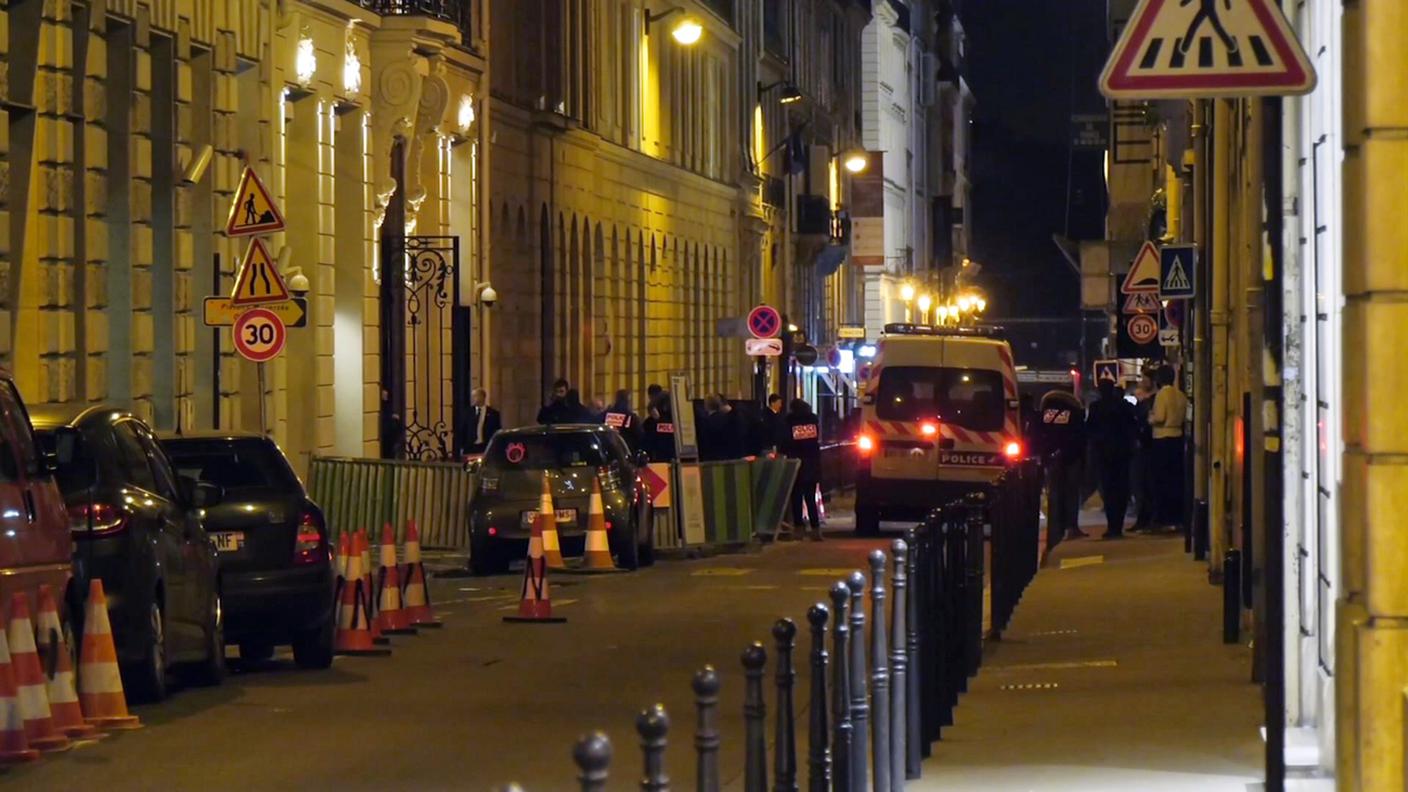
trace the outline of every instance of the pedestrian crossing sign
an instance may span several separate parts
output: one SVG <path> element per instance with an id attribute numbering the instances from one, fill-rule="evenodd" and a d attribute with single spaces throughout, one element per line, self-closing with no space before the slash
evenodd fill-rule
<path id="1" fill-rule="evenodd" d="M 1316 85 L 1315 72 L 1275 0 L 1140 0 L 1106 63 L 1099 82 L 1101 92 L 1110 99 L 1192 98 L 1306 94 Z"/>
<path id="2" fill-rule="evenodd" d="M 1164 245 L 1160 252 L 1160 297 L 1164 299 L 1187 299 L 1195 296 L 1194 279 L 1195 275 L 1196 247 L 1192 245 Z"/>
<path id="3" fill-rule="evenodd" d="M 247 166 L 243 171 L 227 220 L 225 234 L 232 237 L 274 233 L 285 229 L 284 219 L 268 191 L 252 168 Z"/>
<path id="4" fill-rule="evenodd" d="M 234 288 L 231 293 L 231 302 L 235 305 L 254 305 L 287 301 L 291 297 L 276 266 L 262 240 L 256 238 L 252 240 L 240 264 Z"/>

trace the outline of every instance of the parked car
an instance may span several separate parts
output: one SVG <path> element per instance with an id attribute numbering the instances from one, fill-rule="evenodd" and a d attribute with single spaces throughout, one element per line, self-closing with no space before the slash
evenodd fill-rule
<path id="1" fill-rule="evenodd" d="M 52 455 L 44 452 L 36 441 L 30 416 L 10 374 L 0 368 L 0 603 L 7 607 L 14 593 L 25 592 L 34 607 L 40 585 L 47 584 L 56 597 L 62 597 L 63 623 L 69 624 L 69 616 L 81 611 L 82 599 L 78 588 L 72 581 L 72 543 L 64 501 L 55 479 L 56 461 Z"/>
<path id="2" fill-rule="evenodd" d="M 219 489 L 178 477 L 149 427 L 132 413 L 113 406 L 62 405 L 35 409 L 34 423 L 44 444 L 57 458 L 56 477 L 66 505 L 73 539 L 73 562 L 83 587 L 92 577 L 102 580 L 125 690 L 138 700 L 155 701 L 166 697 L 168 672 L 180 666 L 196 684 L 217 684 L 225 674 L 220 571 L 216 551 L 201 524 L 200 511 L 220 501 Z"/>
<path id="3" fill-rule="evenodd" d="M 632 454 L 617 431 L 601 425 L 566 425 L 532 427 L 501 431 L 494 436 L 482 459 L 471 463 L 478 479 L 470 510 L 470 570 L 479 575 L 505 571 L 511 559 L 523 557 L 540 500 L 544 473 L 551 473 L 551 488 L 559 535 L 565 552 L 583 545 L 593 478 L 600 482 L 610 547 L 618 565 L 630 569 L 653 561 L 652 516 L 648 491 L 636 472 L 645 459 Z"/>
<path id="4" fill-rule="evenodd" d="M 222 489 L 224 497 L 220 504 L 205 510 L 204 524 L 220 551 L 225 612 L 225 640 L 239 644 L 242 658 L 255 662 L 270 657 L 277 645 L 291 644 L 297 665 L 307 668 L 327 668 L 333 657 L 335 575 L 323 512 L 310 498 L 281 450 L 272 439 L 256 434 L 203 434 L 165 437 L 161 440 L 179 474 Z"/>

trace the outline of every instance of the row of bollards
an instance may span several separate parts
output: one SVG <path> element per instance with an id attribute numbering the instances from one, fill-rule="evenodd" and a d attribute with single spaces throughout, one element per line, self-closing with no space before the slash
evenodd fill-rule
<path id="1" fill-rule="evenodd" d="M 1012 475 L 992 492 L 966 498 L 935 511 L 922 523 L 891 543 L 889 554 L 877 548 L 868 555 L 868 576 L 858 570 L 830 586 L 827 602 L 817 602 L 808 609 L 806 780 L 808 792 L 894 792 L 920 776 L 924 758 L 943 727 L 953 723 L 953 709 L 981 659 L 985 573 L 984 538 L 991 533 L 993 597 L 1001 596 L 1002 624 L 1034 573 L 1039 535 L 1031 484 L 1040 485 L 1040 470 Z M 770 764 L 766 694 L 769 651 L 761 642 L 752 643 L 743 652 L 744 792 L 794 792 L 800 789 L 795 692 L 799 630 L 793 619 L 781 618 L 772 627 L 774 706 Z M 722 682 L 714 667 L 704 666 L 691 680 L 695 703 L 695 788 L 701 792 L 721 789 L 719 707 Z M 641 790 L 669 790 L 671 782 L 664 767 L 670 720 L 662 704 L 643 709 L 635 722 L 643 756 Z M 572 750 L 582 791 L 604 790 L 614 749 L 601 731 L 581 737 Z"/>

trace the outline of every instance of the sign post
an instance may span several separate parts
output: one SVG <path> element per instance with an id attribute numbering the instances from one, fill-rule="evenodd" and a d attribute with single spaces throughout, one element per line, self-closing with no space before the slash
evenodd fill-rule
<path id="1" fill-rule="evenodd" d="M 673 502 L 679 515 L 679 532 L 685 544 L 702 544 L 706 537 L 702 501 L 702 479 L 699 463 L 698 441 L 692 401 L 689 397 L 690 384 L 688 374 L 674 372 L 670 377 L 670 389 L 671 405 L 675 427 L 676 465 L 676 497 Z"/>

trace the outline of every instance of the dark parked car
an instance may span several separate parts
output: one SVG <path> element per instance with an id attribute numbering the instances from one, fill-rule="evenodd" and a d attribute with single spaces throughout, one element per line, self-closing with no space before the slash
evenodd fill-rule
<path id="1" fill-rule="evenodd" d="M 617 431 L 601 425 L 556 425 L 504 430 L 495 435 L 480 461 L 473 462 L 479 474 L 470 514 L 470 570 L 479 575 L 505 571 L 511 559 L 523 557 L 541 495 L 544 472 L 551 472 L 553 504 L 557 514 L 558 532 L 565 552 L 573 551 L 584 543 L 593 478 L 600 480 L 610 547 L 618 565 L 630 569 L 653 561 L 653 536 L 650 497 L 636 470 L 644 460 L 632 454 Z"/>
<path id="2" fill-rule="evenodd" d="M 92 577 L 102 580 L 125 689 L 139 700 L 155 701 L 167 695 L 167 671 L 181 663 L 196 683 L 216 684 L 224 677 L 223 614 L 217 553 L 201 524 L 199 510 L 219 502 L 220 490 L 177 476 L 149 427 L 130 412 L 110 406 L 71 405 L 37 408 L 31 414 L 42 443 L 57 459 L 57 480 L 67 507 L 74 544 L 74 573 L 84 590 Z"/>
<path id="3" fill-rule="evenodd" d="M 255 434 L 203 434 L 164 437 L 162 442 L 179 474 L 220 488 L 225 496 L 219 504 L 204 511 L 204 524 L 220 552 L 224 593 L 226 641 L 239 644 L 242 658 L 255 661 L 269 658 L 277 645 L 291 644 L 297 665 L 307 668 L 325 668 L 331 665 L 334 639 L 333 606 L 335 578 L 323 512 L 309 497 L 281 450 L 272 439 Z"/>

